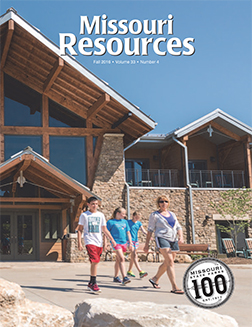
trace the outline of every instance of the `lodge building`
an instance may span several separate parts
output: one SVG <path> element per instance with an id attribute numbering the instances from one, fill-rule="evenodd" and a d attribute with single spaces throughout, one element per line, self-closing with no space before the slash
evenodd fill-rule
<path id="1" fill-rule="evenodd" d="M 108 219 L 115 207 L 126 206 L 129 216 L 134 209 L 142 210 L 144 225 L 148 220 L 148 216 L 155 205 L 155 198 L 160 194 L 168 194 L 171 199 L 171 208 L 177 215 L 182 224 L 187 242 L 208 242 L 212 248 L 221 251 L 221 234 L 216 229 L 216 221 L 222 220 L 209 208 L 209 201 L 218 199 L 220 192 L 227 188 L 252 187 L 251 150 L 252 128 L 218 109 L 190 124 L 171 133 L 161 135 L 147 134 L 155 128 L 156 123 L 138 108 L 68 55 L 61 57 L 58 48 L 36 28 L 22 18 L 11 7 L 0 19 L 1 62 L 0 133 L 0 252 L 1 260 L 56 260 L 79 261 L 84 258 L 76 249 L 76 228 L 79 216 L 89 196 L 94 195 L 98 197 L 102 210 Z M 252 229 L 248 228 L 245 233 L 250 235 Z"/>

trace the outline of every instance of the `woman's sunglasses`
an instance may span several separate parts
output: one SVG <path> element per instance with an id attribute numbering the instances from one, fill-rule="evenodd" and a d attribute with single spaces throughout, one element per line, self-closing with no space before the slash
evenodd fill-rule
<path id="1" fill-rule="evenodd" d="M 159 203 L 168 203 L 168 201 L 164 200 L 160 200 Z"/>

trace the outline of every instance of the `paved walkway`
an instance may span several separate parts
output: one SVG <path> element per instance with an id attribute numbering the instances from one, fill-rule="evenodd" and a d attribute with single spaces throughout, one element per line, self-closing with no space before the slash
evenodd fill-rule
<path id="1" fill-rule="evenodd" d="M 38 262 L 2 262 L 0 265 L 0 277 L 12 282 L 18 283 L 24 290 L 27 298 L 34 301 L 47 303 L 57 305 L 65 308 L 73 312 L 76 304 L 88 298 L 92 298 L 97 295 L 90 294 L 85 288 L 89 279 L 89 263 Z M 161 289 L 157 290 L 152 288 L 147 278 L 154 276 L 159 263 L 141 263 L 142 268 L 148 272 L 149 276 L 143 279 L 135 278 L 130 284 L 123 286 L 112 282 L 113 270 L 113 262 L 101 262 L 99 266 L 98 276 L 98 283 L 102 291 L 99 297 L 119 299 L 129 301 L 149 301 L 162 304 L 177 304 L 194 305 L 187 299 L 186 295 L 177 295 L 169 293 L 171 288 L 166 275 L 162 276 L 160 283 Z M 226 303 L 219 307 L 211 310 L 223 315 L 228 315 L 236 319 L 240 327 L 250 327 L 252 319 L 252 265 L 229 266 L 233 273 L 235 281 L 235 288 L 231 297 Z M 178 284 L 182 287 L 183 277 L 185 272 L 189 264 L 176 264 L 175 266 Z"/>

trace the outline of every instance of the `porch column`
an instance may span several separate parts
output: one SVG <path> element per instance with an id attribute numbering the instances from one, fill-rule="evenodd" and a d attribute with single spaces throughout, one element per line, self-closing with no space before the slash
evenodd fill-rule
<path id="1" fill-rule="evenodd" d="M 111 218 L 113 212 L 117 207 L 121 206 L 125 206 L 124 202 L 125 182 L 125 166 L 123 156 L 123 134 L 107 134 L 109 133 L 103 135 L 103 142 L 101 150 L 95 175 L 93 187 L 92 191 L 99 196 L 102 200 L 102 204 L 101 209 L 107 219 Z"/>

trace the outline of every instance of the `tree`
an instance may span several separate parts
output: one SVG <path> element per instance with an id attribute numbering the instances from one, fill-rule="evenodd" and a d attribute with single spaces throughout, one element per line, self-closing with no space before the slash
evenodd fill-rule
<path id="1" fill-rule="evenodd" d="M 237 240 L 238 234 L 245 231 L 245 228 L 249 226 L 251 218 L 247 219 L 244 219 L 252 209 L 250 192 L 252 191 L 251 189 L 241 188 L 243 189 L 231 189 L 220 193 L 221 198 L 220 202 L 216 203 L 211 202 L 211 207 L 215 209 L 228 223 L 228 226 L 225 226 L 218 224 L 217 225 L 221 232 L 225 232 L 229 234 L 234 240 L 235 246 L 235 250 L 237 250 Z"/>

